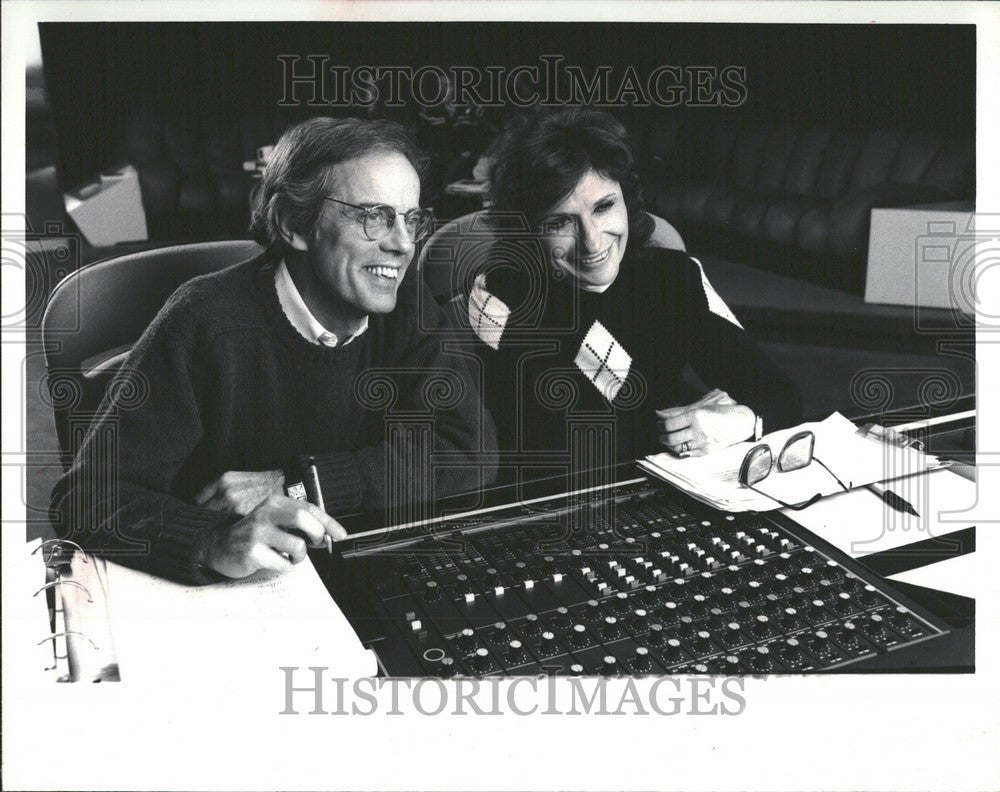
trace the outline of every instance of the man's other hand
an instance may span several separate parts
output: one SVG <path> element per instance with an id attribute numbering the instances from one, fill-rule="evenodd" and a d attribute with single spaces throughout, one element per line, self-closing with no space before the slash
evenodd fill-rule
<path id="1" fill-rule="evenodd" d="M 243 578 L 261 569 L 284 571 L 305 559 L 308 546 L 321 547 L 327 534 L 336 542 L 347 537 L 346 531 L 336 520 L 311 503 L 277 495 L 271 495 L 239 522 L 216 532 L 201 563 L 222 575 L 233 578 Z"/>
<path id="2" fill-rule="evenodd" d="M 278 469 L 269 471 L 228 471 L 213 482 L 202 489 L 195 497 L 195 504 L 211 509 L 245 516 L 249 514 L 271 494 L 284 494 L 284 473 Z"/>

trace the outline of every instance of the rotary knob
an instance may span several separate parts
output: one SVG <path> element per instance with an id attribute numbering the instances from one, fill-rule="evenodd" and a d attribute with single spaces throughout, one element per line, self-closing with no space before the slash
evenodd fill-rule
<path id="1" fill-rule="evenodd" d="M 634 610 L 632 615 L 627 619 L 627 623 L 630 628 L 635 631 L 641 631 L 646 621 L 647 615 L 647 610 L 640 608 Z"/>
<path id="2" fill-rule="evenodd" d="M 820 654 L 827 652 L 829 647 L 829 636 L 824 630 L 817 630 L 810 639 L 808 645 L 810 651 Z"/>
<path id="3" fill-rule="evenodd" d="M 427 581 L 424 592 L 425 599 L 431 602 L 438 601 L 441 597 L 441 591 L 437 582 L 432 580 L 433 581 Z"/>
<path id="4" fill-rule="evenodd" d="M 662 651 L 664 658 L 671 662 L 677 662 L 683 659 L 684 657 L 680 642 L 677 638 L 669 638 L 666 644 Z"/>
<path id="5" fill-rule="evenodd" d="M 882 618 L 879 614 L 874 614 L 870 617 L 870 621 L 868 627 L 868 633 L 874 637 L 879 638 L 884 638 L 886 635 L 885 625 Z"/>
<path id="6" fill-rule="evenodd" d="M 666 637 L 664 627 L 658 623 L 654 623 L 650 625 L 646 639 L 649 644 L 655 646 L 662 644 Z"/>
<path id="7" fill-rule="evenodd" d="M 439 672 L 441 677 L 445 678 L 449 678 L 455 675 L 456 671 L 453 658 L 449 657 L 444 657 L 440 662 Z"/>
<path id="8" fill-rule="evenodd" d="M 478 674 L 486 673 L 490 667 L 490 660 L 488 651 L 484 648 L 478 648 L 471 659 L 470 664 L 474 672 Z"/>
<path id="9" fill-rule="evenodd" d="M 470 652 L 474 649 L 476 644 L 474 631 L 470 628 L 464 628 L 457 638 L 457 645 L 465 652 Z"/>
<path id="10" fill-rule="evenodd" d="M 712 652 L 711 637 L 710 632 L 702 630 L 697 632 L 692 644 L 696 651 L 700 654 L 706 654 Z"/>
<path id="11" fill-rule="evenodd" d="M 752 652 L 748 662 L 751 668 L 755 671 L 763 672 L 771 669 L 771 661 L 769 655 L 769 651 L 767 647 L 758 647 L 756 652 Z"/>
<path id="12" fill-rule="evenodd" d="M 538 635 L 541 630 L 541 626 L 537 614 L 528 614 L 521 626 L 521 629 L 524 634 L 531 636 Z"/>
<path id="13" fill-rule="evenodd" d="M 635 655 L 633 662 L 633 667 L 639 671 L 649 671 L 652 667 L 648 649 L 640 646 L 636 648 Z"/>
<path id="14" fill-rule="evenodd" d="M 607 655 L 603 658 L 603 662 L 601 668 L 601 674 L 606 676 L 617 674 L 619 671 L 617 659 L 611 655 Z"/>
<path id="15" fill-rule="evenodd" d="M 513 665 L 521 664 L 526 658 L 524 650 L 521 642 L 515 639 L 510 641 L 508 645 L 507 660 Z"/>
<path id="16" fill-rule="evenodd" d="M 609 616 L 604 619 L 604 622 L 601 628 L 601 634 L 604 639 L 612 639 L 620 634 L 620 629 L 617 618 L 613 616 Z"/>
<path id="17" fill-rule="evenodd" d="M 629 610 L 629 606 L 628 595 L 623 592 L 619 592 L 613 600 L 612 603 L 612 608 L 616 613 L 623 614 Z"/>
<path id="18" fill-rule="evenodd" d="M 794 638 L 790 638 L 786 640 L 784 645 L 778 650 L 778 654 L 781 659 L 787 663 L 789 663 L 795 660 L 799 657 L 798 640 Z"/>

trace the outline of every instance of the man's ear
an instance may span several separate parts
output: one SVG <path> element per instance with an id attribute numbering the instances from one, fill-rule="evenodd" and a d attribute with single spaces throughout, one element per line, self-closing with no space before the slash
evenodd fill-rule
<path id="1" fill-rule="evenodd" d="M 280 214 L 278 224 L 281 236 L 285 243 L 295 250 L 304 251 L 308 250 L 308 246 L 306 238 L 290 227 L 286 214 Z"/>

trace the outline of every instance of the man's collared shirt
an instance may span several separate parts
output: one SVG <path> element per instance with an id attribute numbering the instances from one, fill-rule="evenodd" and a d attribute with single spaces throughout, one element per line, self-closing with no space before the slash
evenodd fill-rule
<path id="1" fill-rule="evenodd" d="M 280 305 L 287 318 L 299 334 L 312 343 L 332 347 L 347 345 L 366 331 L 368 327 L 368 320 L 366 316 L 361 327 L 358 331 L 342 341 L 333 333 L 324 328 L 309 310 L 294 283 L 283 259 L 275 271 L 275 284 Z"/>

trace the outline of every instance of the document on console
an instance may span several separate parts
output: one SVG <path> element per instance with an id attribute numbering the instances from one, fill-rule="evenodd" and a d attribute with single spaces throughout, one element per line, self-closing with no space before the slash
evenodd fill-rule
<path id="1" fill-rule="evenodd" d="M 892 480 L 941 467 L 941 460 L 916 449 L 890 446 L 859 435 L 853 423 L 837 412 L 822 421 L 809 423 L 767 434 L 759 442 L 743 442 L 706 456 L 682 458 L 667 452 L 647 457 L 638 462 L 643 469 L 709 505 L 729 512 L 768 511 L 783 507 L 779 501 L 791 504 L 801 503 L 816 495 L 829 496 L 843 491 L 838 479 L 848 488 L 861 488 L 871 483 Z M 777 469 L 777 461 L 787 440 L 798 432 L 809 430 L 815 435 L 814 462 L 803 469 L 782 472 Z M 752 489 L 739 484 L 739 472 L 746 453 L 758 443 L 770 446 L 773 462 L 772 472 Z"/>
<path id="2" fill-rule="evenodd" d="M 111 622 L 123 683 L 155 683 L 166 678 L 209 684 L 214 680 L 258 679 L 272 676 L 279 666 L 326 666 L 333 675 L 345 677 L 371 676 L 377 671 L 377 662 L 370 650 L 365 649 L 308 559 L 283 573 L 261 571 L 247 578 L 198 587 L 178 584 L 109 562 L 107 566 Z"/>

